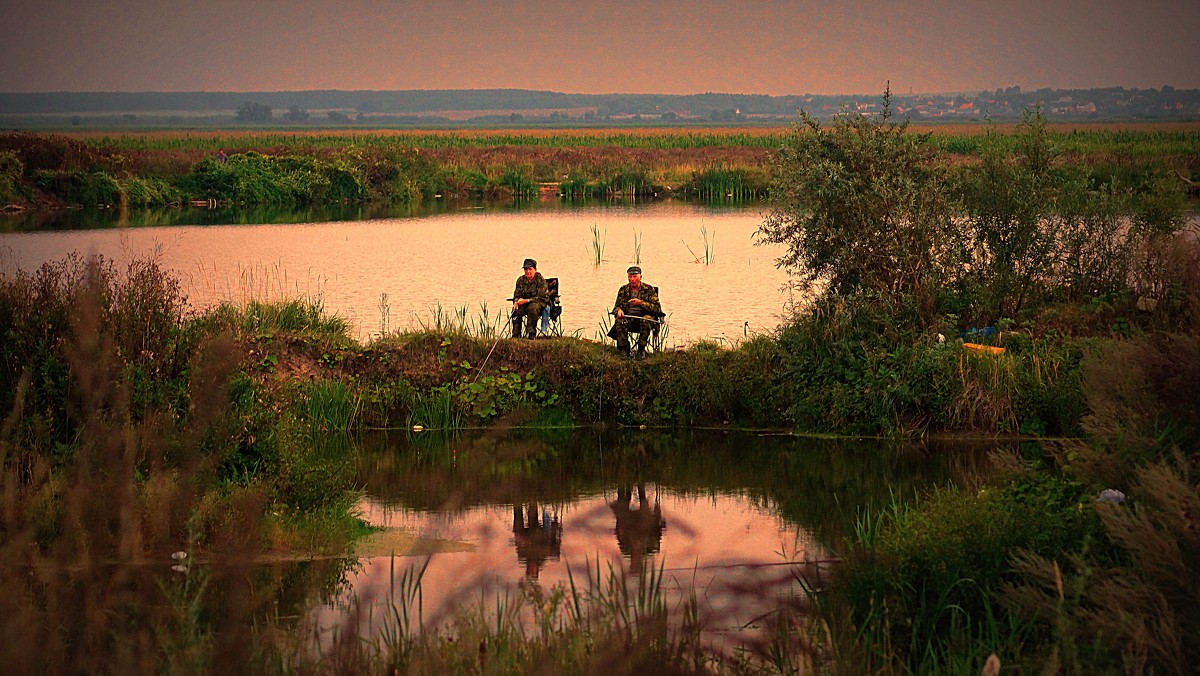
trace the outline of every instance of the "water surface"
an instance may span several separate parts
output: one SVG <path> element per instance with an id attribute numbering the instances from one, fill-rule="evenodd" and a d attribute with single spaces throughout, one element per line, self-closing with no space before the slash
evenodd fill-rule
<path id="1" fill-rule="evenodd" d="M 784 609 L 802 609 L 806 601 L 801 581 L 818 588 L 827 582 L 837 550 L 859 514 L 936 485 L 972 483 L 987 465 L 978 447 L 954 449 L 806 439 L 783 435 L 712 431 L 663 432 L 588 429 L 486 433 L 455 439 L 408 435 L 370 440 L 358 456 L 358 474 L 364 486 L 363 515 L 371 524 L 420 536 L 438 546 L 394 559 L 389 552 L 367 552 L 347 575 L 344 594 L 317 608 L 311 618 L 328 636 L 349 622 L 361 622 L 360 631 L 379 632 L 390 607 L 401 604 L 396 579 L 422 568 L 422 620 L 433 626 L 465 607 L 494 607 L 498 597 L 545 592 L 574 580 L 578 586 L 598 571 L 614 571 L 632 585 L 651 570 L 664 572 L 664 594 L 673 610 L 695 595 L 709 644 L 728 647 L 755 640 L 765 618 Z M 368 613 L 347 613 L 352 606 Z"/>
<path id="2" fill-rule="evenodd" d="M 121 263 L 135 256 L 155 255 L 181 278 L 190 302 L 199 309 L 223 300 L 305 296 L 320 300 L 327 309 L 349 320 L 357 338 L 432 325 L 436 314 L 463 308 L 472 324 L 485 315 L 491 325 L 503 322 L 523 258 L 535 258 L 543 275 L 560 278 L 564 333 L 593 338 L 602 331 L 618 287 L 626 282 L 626 267 L 639 261 L 646 282 L 659 287 L 664 308 L 670 315 L 668 344 L 685 344 L 706 338 L 733 343 L 753 333 L 774 330 L 792 299 L 783 289 L 788 277 L 773 264 L 782 251 L 776 246 L 755 246 L 753 236 L 764 215 L 760 207 L 712 207 L 670 200 L 648 204 L 611 204 L 569 209 L 556 206 L 521 209 L 490 207 L 446 209 L 404 217 L 378 217 L 365 207 L 343 215 L 364 220 L 314 220 L 327 212 L 282 211 L 271 218 L 299 217 L 295 222 L 172 224 L 162 211 L 163 225 L 152 225 L 155 211 L 139 215 L 150 221 L 138 227 L 0 232 L 0 269 L 31 269 L 74 251 L 103 254 Z M 237 211 L 202 212 L 205 219 L 237 218 Z M 603 246 L 600 264 L 595 264 L 594 227 Z M 705 265 L 706 234 L 711 260 Z"/>

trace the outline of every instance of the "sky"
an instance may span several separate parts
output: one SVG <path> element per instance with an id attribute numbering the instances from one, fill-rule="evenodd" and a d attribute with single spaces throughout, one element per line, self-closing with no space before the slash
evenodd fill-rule
<path id="1" fill-rule="evenodd" d="M 864 94 L 881 92 L 888 81 L 894 93 L 976 92 L 1015 85 L 1024 88 L 1155 87 L 1200 88 L 1200 0 L 886 0 L 594 1 L 376 0 L 4 0 L 0 5 L 0 91 L 229 91 L 455 89 L 516 88 L 578 93 L 639 93 Z"/>

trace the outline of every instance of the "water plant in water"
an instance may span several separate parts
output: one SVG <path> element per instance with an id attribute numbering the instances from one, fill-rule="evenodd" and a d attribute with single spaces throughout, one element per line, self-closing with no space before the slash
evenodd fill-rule
<path id="1" fill-rule="evenodd" d="M 710 233 L 706 225 L 701 225 L 701 234 L 703 239 L 704 245 L 703 261 L 705 265 L 711 265 L 715 258 L 715 231 Z"/>
<path id="2" fill-rule="evenodd" d="M 634 232 L 634 253 L 633 264 L 640 265 L 642 261 L 642 231 Z"/>
<path id="3" fill-rule="evenodd" d="M 388 294 L 382 291 L 379 298 L 378 306 L 380 317 L 380 329 L 379 334 L 381 337 L 386 336 L 389 330 L 390 318 L 390 306 Z"/>
<path id="4" fill-rule="evenodd" d="M 592 237 L 591 242 L 592 261 L 594 266 L 599 266 L 603 260 L 603 256 L 605 243 L 604 240 L 606 232 L 602 233 L 598 225 L 594 223 L 590 229 Z"/>

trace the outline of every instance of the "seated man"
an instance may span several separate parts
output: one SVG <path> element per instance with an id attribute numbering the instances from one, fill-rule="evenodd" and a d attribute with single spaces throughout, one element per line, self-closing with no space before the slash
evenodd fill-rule
<path id="1" fill-rule="evenodd" d="M 638 333 L 637 358 L 642 360 L 653 328 L 663 314 L 660 305 L 658 291 L 654 286 L 642 283 L 642 272 L 640 266 L 632 266 L 627 271 L 628 283 L 619 289 L 614 305 L 613 312 L 615 318 L 613 326 L 608 335 L 616 340 L 618 350 L 630 357 L 630 348 L 629 333 L 634 332 Z"/>
<path id="2" fill-rule="evenodd" d="M 521 338 L 522 319 L 525 325 L 525 338 L 534 339 L 537 333 L 537 323 L 549 301 L 549 292 L 547 282 L 536 269 L 537 264 L 534 259 L 528 258 L 523 262 L 524 274 L 516 280 L 512 301 L 512 338 Z"/>

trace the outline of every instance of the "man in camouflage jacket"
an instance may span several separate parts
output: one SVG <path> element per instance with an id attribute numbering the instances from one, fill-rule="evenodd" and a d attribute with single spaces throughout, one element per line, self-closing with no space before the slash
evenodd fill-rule
<path id="1" fill-rule="evenodd" d="M 627 271 L 628 283 L 619 289 L 612 312 L 616 317 L 609 335 L 615 339 L 619 350 L 628 356 L 630 352 L 629 333 L 638 333 L 637 354 L 638 359 L 644 358 L 646 349 L 654 324 L 647 320 L 657 320 L 663 316 L 660 304 L 658 290 L 653 286 L 643 283 L 641 277 L 642 273 L 640 266 L 632 266 Z"/>
<path id="2" fill-rule="evenodd" d="M 524 274 L 517 278 L 512 299 L 512 338 L 521 338 L 522 319 L 525 323 L 525 337 L 532 339 L 536 337 L 537 323 L 549 301 L 550 295 L 546 280 L 536 269 L 536 260 L 526 258 L 523 264 Z"/>

